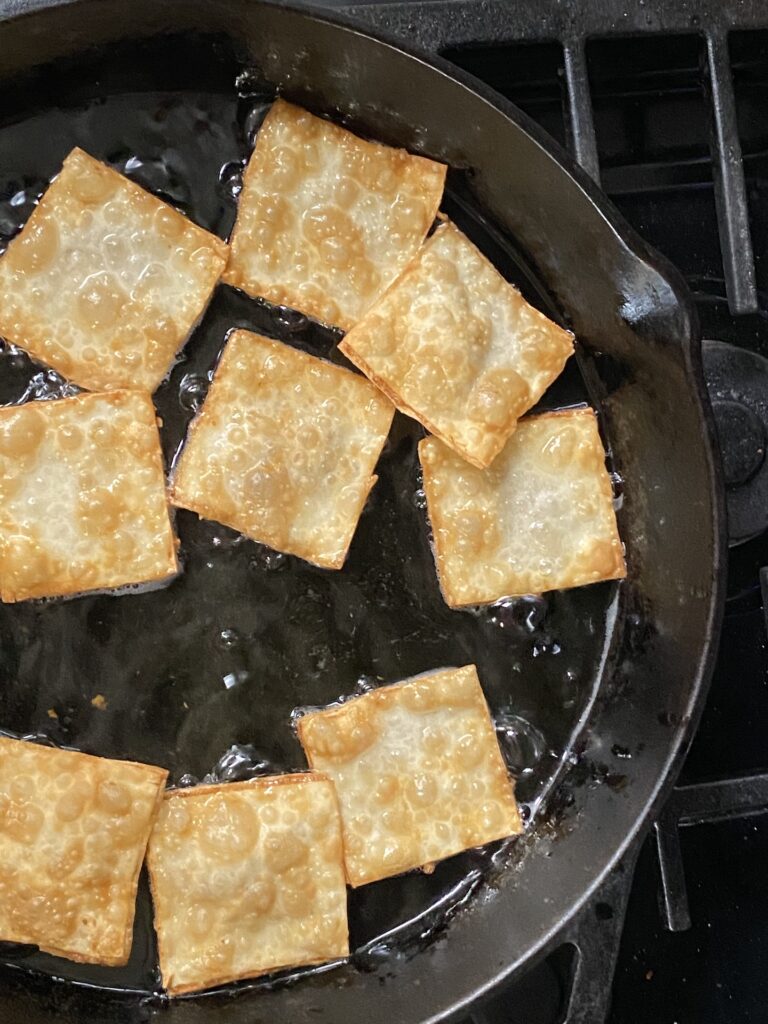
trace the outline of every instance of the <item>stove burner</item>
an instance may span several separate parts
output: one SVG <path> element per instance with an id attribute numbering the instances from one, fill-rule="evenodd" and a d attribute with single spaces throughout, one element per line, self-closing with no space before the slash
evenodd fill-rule
<path id="1" fill-rule="evenodd" d="M 748 483 L 765 461 L 765 430 L 758 416 L 747 406 L 738 401 L 730 400 L 718 400 L 713 402 L 713 407 L 720 444 L 726 485 L 730 488 L 742 486 Z"/>
<path id="2" fill-rule="evenodd" d="M 725 477 L 730 546 L 736 546 L 768 530 L 768 459 L 766 455 L 766 441 L 768 437 L 768 360 L 754 352 L 715 340 L 704 340 L 702 344 L 705 375 L 716 422 Z"/>

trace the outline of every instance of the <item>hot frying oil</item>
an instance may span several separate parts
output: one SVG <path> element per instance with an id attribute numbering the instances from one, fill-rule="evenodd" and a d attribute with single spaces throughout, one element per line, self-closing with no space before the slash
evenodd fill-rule
<path id="1" fill-rule="evenodd" d="M 538 807 L 575 738 L 594 693 L 611 632 L 616 587 L 604 584 L 540 598 L 519 599 L 472 611 L 450 611 L 440 597 L 415 453 L 422 429 L 399 414 L 377 470 L 380 478 L 364 511 L 343 571 L 324 571 L 246 540 L 226 528 L 182 510 L 176 516 L 184 572 L 164 590 L 0 606 L 0 727 L 20 735 L 35 733 L 91 753 L 157 763 L 170 769 L 174 784 L 219 781 L 304 767 L 303 755 L 290 725 L 291 711 L 447 665 L 477 664 L 508 764 L 518 778 L 518 795 L 529 817 Z M 186 60 L 170 61 L 131 51 L 124 58 L 111 54 L 96 68 L 62 71 L 55 92 L 40 86 L 0 93 L 0 245 L 18 230 L 68 151 L 76 145 L 107 161 L 224 239 L 233 223 L 244 163 L 269 101 L 252 81 L 224 59 L 194 62 L 184 83 Z M 515 852 L 507 843 L 453 857 L 430 874 L 416 873 L 357 889 L 349 895 L 354 967 L 368 970 L 384 957 L 407 954 L 439 930 Z M 236 326 L 249 328 L 340 363 L 337 334 L 288 309 L 274 308 L 222 286 L 156 398 L 168 466 L 204 396 L 227 332 Z M 112 988 L 153 992 L 158 985 L 148 889 L 141 881 L 132 958 L 124 969 L 102 969 L 37 954 L 14 960 L 28 968 Z M 0 354 L 0 403 L 43 400 L 69 394 L 69 385 L 13 348 Z M 444 207 L 482 249 L 487 242 L 483 220 L 456 178 Z M 528 298 L 547 309 L 545 292 L 533 292 L 512 247 L 502 248 L 495 233 L 493 254 L 504 274 L 523 282 Z M 544 404 L 571 404 L 589 399 L 573 361 Z M 103 707 L 93 706 L 94 693 L 103 695 Z"/>

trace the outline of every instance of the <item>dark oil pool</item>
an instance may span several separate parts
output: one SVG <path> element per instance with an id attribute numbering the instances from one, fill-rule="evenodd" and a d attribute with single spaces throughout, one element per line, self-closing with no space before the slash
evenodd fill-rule
<path id="1" fill-rule="evenodd" d="M 178 786 L 303 768 L 303 756 L 290 724 L 292 710 L 446 665 L 476 664 L 528 819 L 540 808 L 561 766 L 571 756 L 586 712 L 595 695 L 614 625 L 617 587 L 609 583 L 546 596 L 505 601 L 477 611 L 450 611 L 439 595 L 415 451 L 422 429 L 399 413 L 377 469 L 380 477 L 362 516 L 343 572 L 322 570 L 244 539 L 229 529 L 181 510 L 176 517 L 184 573 L 164 590 L 0 607 L 0 729 L 101 755 L 165 765 Z M 110 163 L 225 239 L 233 226 L 241 168 L 271 97 L 259 91 L 230 56 L 206 40 L 186 41 L 176 60 L 144 43 L 46 72 L 0 91 L 0 246 L 18 230 L 69 150 L 76 145 Z M 360 969 L 431 934 L 491 875 L 517 856 L 509 842 L 450 858 L 429 875 L 413 874 L 349 892 L 352 960 Z M 341 364 L 339 333 L 221 286 L 171 374 L 155 396 L 168 466 L 204 397 L 216 359 L 230 328 L 247 327 Z M 19 968 L 109 988 L 150 993 L 159 989 L 149 896 L 142 878 L 132 956 L 126 968 L 101 969 L 7 947 L 1 954 Z M 459 172 L 451 174 L 444 208 L 532 301 L 558 317 L 524 260 L 475 205 Z M 7 346 L 0 354 L 0 404 L 53 398 L 71 391 L 63 380 Z M 590 401 L 577 360 L 543 399 L 543 408 Z"/>

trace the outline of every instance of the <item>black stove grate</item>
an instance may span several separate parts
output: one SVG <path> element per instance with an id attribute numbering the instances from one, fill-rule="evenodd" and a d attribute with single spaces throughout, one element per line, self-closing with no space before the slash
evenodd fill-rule
<path id="1" fill-rule="evenodd" d="M 570 928 L 557 952 L 472 1015 L 473 1024 L 613 1024 L 668 1019 L 763 1022 L 768 998 L 764 968 L 768 891 L 761 881 L 768 840 L 768 763 L 765 740 L 768 717 L 768 504 L 757 490 L 768 477 L 764 436 L 753 416 L 765 417 L 768 380 L 738 390 L 728 378 L 728 359 L 744 367 L 746 353 L 755 365 L 768 356 L 768 216 L 768 6 L 758 0 L 646 0 L 584 0 L 565 5 L 561 0 L 412 0 L 384 4 L 363 2 L 345 8 L 359 19 L 449 59 L 520 106 L 572 154 L 588 174 L 604 188 L 634 227 L 681 269 L 694 293 L 705 337 L 719 339 L 704 351 L 713 361 L 709 381 L 723 447 L 732 528 L 728 602 L 720 654 L 709 702 L 678 785 L 642 849 L 634 849 Z M 723 960 L 739 984 L 705 980 L 693 994 L 682 991 L 696 984 L 692 974 Z M 723 937 L 739 935 L 737 954 L 705 940 L 713 908 L 719 909 Z M 740 864 L 747 849 L 754 851 L 732 889 L 711 873 Z M 745 891 L 754 892 L 755 908 L 739 910 L 737 931 L 733 934 L 731 905 Z M 678 964 L 667 988 L 653 988 L 659 959 Z M 693 914 L 688 902 L 692 883 L 700 910 Z M 612 1011 L 610 985 L 619 959 Z M 659 911 L 646 909 L 658 893 Z"/>
<path id="2" fill-rule="evenodd" d="M 346 8 L 356 16 L 446 56 L 476 74 L 478 56 L 470 50 L 497 50 L 494 60 L 503 60 L 498 49 L 523 43 L 560 47 L 562 55 L 562 97 L 567 145 L 576 159 L 597 183 L 601 178 L 601 164 L 592 93 L 592 47 L 640 36 L 649 55 L 666 46 L 675 46 L 680 35 L 694 39 L 701 52 L 702 83 L 706 93 L 711 161 L 724 277 L 729 305 L 734 314 L 756 313 L 759 308 L 744 164 L 739 133 L 732 67 L 732 30 L 766 29 L 768 12 L 758 0 L 701 0 L 693 5 L 680 0 L 648 0 L 644 3 L 628 4 L 623 0 L 590 0 L 569 4 L 548 0 L 536 3 L 466 0 L 362 4 Z"/>

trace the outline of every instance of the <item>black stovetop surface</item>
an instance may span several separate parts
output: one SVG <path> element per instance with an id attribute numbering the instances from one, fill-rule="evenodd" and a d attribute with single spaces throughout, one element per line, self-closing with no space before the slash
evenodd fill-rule
<path id="1" fill-rule="evenodd" d="M 768 707 L 768 573 L 759 573 L 768 563 L 768 263 L 768 5 L 759 2 L 640 0 L 638 6 L 600 0 L 563 5 L 555 0 L 413 2 L 358 6 L 355 12 L 378 27 L 403 34 L 461 66 L 515 102 L 575 154 L 641 235 L 679 267 L 694 293 L 705 339 L 704 358 L 724 453 L 732 534 L 727 607 L 716 670 L 707 706 L 672 801 L 652 832 L 568 935 L 569 943 L 473 1015 L 474 1024 L 674 1024 L 764 1024 L 768 1019 Z"/>

